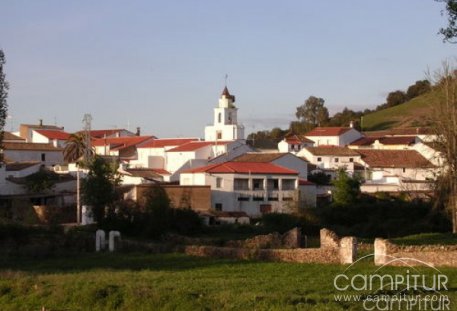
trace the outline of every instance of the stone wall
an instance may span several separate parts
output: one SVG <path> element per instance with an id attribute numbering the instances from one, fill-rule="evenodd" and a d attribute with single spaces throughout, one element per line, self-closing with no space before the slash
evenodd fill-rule
<path id="1" fill-rule="evenodd" d="M 396 245 L 387 240 L 378 238 L 376 239 L 374 244 L 375 252 L 375 265 L 389 265 L 396 266 L 419 265 L 427 264 L 433 266 L 444 266 L 457 267 L 457 245 L 431 245 L 409 246 Z"/>
<path id="2" fill-rule="evenodd" d="M 321 248 L 303 248 L 281 249 L 259 249 L 251 248 L 229 247 L 201 246 L 191 245 L 182 247 L 182 251 L 188 255 L 197 256 L 221 258 L 258 260 L 275 261 L 303 263 L 345 264 L 352 263 L 356 260 L 357 252 L 357 240 L 353 237 L 346 237 L 339 240 L 335 233 L 326 229 L 322 229 L 320 233 L 321 243 Z"/>
<path id="3" fill-rule="evenodd" d="M 211 209 L 211 191 L 210 186 L 191 186 L 169 185 L 162 185 L 170 200 L 173 207 L 178 208 L 190 208 L 196 211 L 207 211 Z M 143 200 L 142 201 L 143 193 L 155 185 L 143 184 L 140 185 L 136 185 L 136 196 L 137 202 L 141 204 Z"/>

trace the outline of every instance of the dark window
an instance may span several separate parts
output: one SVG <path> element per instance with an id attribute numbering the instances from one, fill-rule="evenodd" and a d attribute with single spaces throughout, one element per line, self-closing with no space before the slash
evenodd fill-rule
<path id="1" fill-rule="evenodd" d="M 253 179 L 252 184 L 253 182 L 253 190 L 262 190 L 264 189 L 263 184 L 263 179 Z"/>
<path id="2" fill-rule="evenodd" d="M 216 188 L 222 188 L 222 185 L 223 179 L 219 177 L 217 177 L 216 180 Z"/>
<path id="3" fill-rule="evenodd" d="M 215 210 L 218 211 L 222 211 L 222 203 L 215 203 Z"/>
<path id="4" fill-rule="evenodd" d="M 43 153 L 41 155 L 41 161 L 46 161 L 46 155 L 47 154 Z"/>
<path id="5" fill-rule="evenodd" d="M 239 196 L 238 199 L 238 201 L 250 201 L 250 197 L 246 196 Z"/>
<path id="6" fill-rule="evenodd" d="M 217 139 L 222 139 L 222 132 L 218 131 L 220 132 L 217 132 Z"/>
<path id="7" fill-rule="evenodd" d="M 336 163 L 338 163 L 339 162 L 339 158 L 335 158 L 334 161 Z"/>
<path id="8" fill-rule="evenodd" d="M 349 158 L 349 161 L 352 162 L 355 160 L 353 158 Z"/>
<path id="9" fill-rule="evenodd" d="M 221 123 L 221 113 L 219 113 L 218 116 L 218 123 Z"/>
<path id="10" fill-rule="evenodd" d="M 249 190 L 249 182 L 247 178 L 245 179 L 239 178 L 235 178 L 234 181 L 234 190 Z"/>
<path id="11" fill-rule="evenodd" d="M 277 179 L 268 179 L 267 182 L 267 189 L 270 190 L 279 190 L 279 180 Z"/>
<path id="12" fill-rule="evenodd" d="M 272 209 L 271 205 L 267 204 L 264 204 L 260 205 L 260 211 L 263 215 L 265 213 L 269 213 L 273 210 Z"/>
<path id="13" fill-rule="evenodd" d="M 406 171 L 406 168 L 403 168 L 403 173 L 407 172 Z"/>
<path id="14" fill-rule="evenodd" d="M 264 197 L 262 196 L 253 196 L 253 201 L 264 201 Z"/>
<path id="15" fill-rule="evenodd" d="M 317 159 L 317 162 L 321 162 L 322 160 L 321 156 L 320 158 L 319 156 Z"/>

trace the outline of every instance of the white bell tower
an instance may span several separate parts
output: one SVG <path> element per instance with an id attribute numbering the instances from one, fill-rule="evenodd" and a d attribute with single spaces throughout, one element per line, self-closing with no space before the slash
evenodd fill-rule
<path id="1" fill-rule="evenodd" d="M 234 104 L 235 100 L 235 96 L 231 95 L 228 90 L 226 85 L 220 97 L 218 106 L 214 110 L 214 120 L 213 125 L 205 127 L 205 141 L 213 141 L 220 140 L 225 141 L 240 140 L 244 140 L 244 128 L 242 125 L 238 125 L 237 120 L 237 109 Z"/>

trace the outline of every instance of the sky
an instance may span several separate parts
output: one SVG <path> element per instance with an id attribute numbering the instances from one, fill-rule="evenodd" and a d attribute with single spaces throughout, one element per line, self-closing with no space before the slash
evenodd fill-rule
<path id="1" fill-rule="evenodd" d="M 445 43 L 438 34 L 439 28 L 446 25 L 446 18 L 440 14 L 445 5 L 431 0 L 388 0 L 378 1 L 356 0 L 286 0 L 282 1 L 262 0 L 180 0 L 134 0 L 63 1 L 59 0 L 1 0 L 0 19 L 0 47 L 6 55 L 6 75 L 10 85 L 8 101 L 9 115 L 5 130 L 17 130 L 20 123 L 38 123 L 41 118 L 45 124 L 58 124 L 70 132 L 82 129 L 84 114 L 91 113 L 93 129 L 122 128 L 133 130 L 140 126 L 142 133 L 162 137 L 204 137 L 204 126 L 213 123 L 213 110 L 224 87 L 226 74 L 228 90 L 235 95 L 239 121 L 244 124 L 246 133 L 277 127 L 286 128 L 295 117 L 295 110 L 311 95 L 323 98 L 332 115 L 346 107 L 355 110 L 371 108 L 383 103 L 388 93 L 398 89 L 404 90 L 415 81 L 425 79 L 427 70 L 438 70 L 444 60 L 455 58 L 457 45 Z"/>

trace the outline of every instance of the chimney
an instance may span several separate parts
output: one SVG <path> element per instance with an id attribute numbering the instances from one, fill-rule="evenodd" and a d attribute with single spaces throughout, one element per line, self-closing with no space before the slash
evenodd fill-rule
<path id="1" fill-rule="evenodd" d="M 351 120 L 349 124 L 349 127 L 352 128 L 354 127 L 354 122 Z"/>
<path id="2" fill-rule="evenodd" d="M 140 126 L 139 128 L 138 126 L 136 129 L 136 136 L 140 136 L 141 130 Z"/>
<path id="3" fill-rule="evenodd" d="M 43 119 L 39 119 L 39 126 L 42 127 L 43 125 Z"/>

